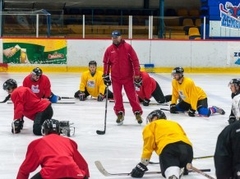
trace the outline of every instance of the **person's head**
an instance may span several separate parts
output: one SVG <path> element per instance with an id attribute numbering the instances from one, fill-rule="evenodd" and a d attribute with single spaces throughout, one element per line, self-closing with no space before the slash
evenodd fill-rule
<path id="1" fill-rule="evenodd" d="M 43 72 L 42 72 L 41 68 L 37 67 L 33 69 L 31 75 L 32 73 L 31 79 L 34 81 L 38 81 L 41 76 Z"/>
<path id="2" fill-rule="evenodd" d="M 113 44 L 118 45 L 119 45 L 122 39 L 121 34 L 121 32 L 117 30 L 114 30 L 111 35 L 112 37 Z"/>
<path id="3" fill-rule="evenodd" d="M 94 61 L 90 61 L 89 64 L 89 70 L 92 75 L 94 75 L 96 72 L 97 66 L 97 62 L 93 60 Z"/>
<path id="4" fill-rule="evenodd" d="M 183 78 L 184 74 L 182 73 L 184 73 L 184 69 L 181 67 L 175 67 L 172 71 L 171 76 L 172 74 L 172 76 L 175 80 L 179 81 Z"/>
<path id="5" fill-rule="evenodd" d="M 164 112 L 160 110 L 156 110 L 152 111 L 152 112 L 148 114 L 147 118 L 147 122 L 151 122 L 159 119 L 163 119 L 166 120 L 167 118 Z"/>
<path id="6" fill-rule="evenodd" d="M 235 78 L 231 80 L 228 85 L 230 87 L 231 91 L 231 92 L 235 94 L 235 93 L 239 93 L 240 91 L 240 79 L 237 79 Z"/>
<path id="7" fill-rule="evenodd" d="M 46 135 L 54 133 L 56 134 L 60 134 L 60 124 L 58 120 L 52 119 L 47 119 L 43 122 L 42 127 L 42 135 Z"/>
<path id="8" fill-rule="evenodd" d="M 7 91 L 9 93 L 7 94 L 11 94 L 13 91 L 13 90 L 17 88 L 17 84 L 16 80 L 12 79 L 10 79 L 6 80 L 3 84 L 3 90 Z"/>

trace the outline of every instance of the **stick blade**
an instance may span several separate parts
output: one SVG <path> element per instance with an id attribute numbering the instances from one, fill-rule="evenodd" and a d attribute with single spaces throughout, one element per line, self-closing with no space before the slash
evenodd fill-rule
<path id="1" fill-rule="evenodd" d="M 105 176 L 111 176 L 110 173 L 108 173 L 102 165 L 100 161 L 96 161 L 94 162 L 96 166 L 100 173 L 101 173 Z"/>
<path id="2" fill-rule="evenodd" d="M 96 133 L 99 135 L 103 135 L 107 132 L 106 131 L 96 130 Z"/>

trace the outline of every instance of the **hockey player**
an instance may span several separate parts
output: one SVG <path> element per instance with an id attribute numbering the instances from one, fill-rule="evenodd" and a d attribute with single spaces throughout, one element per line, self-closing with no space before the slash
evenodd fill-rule
<path id="1" fill-rule="evenodd" d="M 232 93 L 231 95 L 232 99 L 232 106 L 231 111 L 228 122 L 230 123 L 228 124 L 231 124 L 235 122 L 237 120 L 239 120 L 240 116 L 240 108 L 239 110 L 240 102 L 240 79 L 233 79 L 229 82 L 229 86 Z"/>
<path id="2" fill-rule="evenodd" d="M 240 122 L 238 119 L 237 121 L 226 127 L 222 130 L 218 137 L 214 156 L 214 161 L 216 172 L 217 179 L 240 179 L 240 151 L 239 153 L 240 145 Z"/>
<path id="3" fill-rule="evenodd" d="M 217 113 L 224 115 L 225 111 L 219 107 L 213 106 L 209 108 L 208 107 L 208 102 L 206 93 L 200 87 L 196 86 L 192 79 L 188 78 L 189 77 L 184 77 L 184 69 L 181 67 L 177 67 L 173 69 L 172 74 L 173 78 L 172 83 L 172 96 L 170 108 L 170 112 L 173 113 L 178 113 L 178 111 L 185 112 L 183 111 L 188 111 L 188 115 L 191 117 L 195 117 L 195 111 L 197 110 L 199 115 L 205 116 L 208 117 L 212 114 Z M 179 101 L 178 105 L 177 103 L 178 99 Z"/>
<path id="4" fill-rule="evenodd" d="M 136 91 L 138 95 L 139 101 L 145 106 L 149 106 L 151 96 L 152 97 L 157 101 L 157 102 L 161 104 L 171 101 L 171 95 L 164 96 L 164 95 L 160 86 L 157 81 L 153 78 L 146 72 L 140 72 L 140 78 L 134 81 L 135 87 L 136 87 Z"/>
<path id="5" fill-rule="evenodd" d="M 103 78 L 106 85 L 112 85 L 114 96 L 115 103 L 114 108 L 115 113 L 117 116 L 117 121 L 116 119 L 117 124 L 121 125 L 124 119 L 125 111 L 123 103 L 122 89 L 124 88 L 136 119 L 139 124 L 143 123 L 142 122 L 142 110 L 138 99 L 136 94 L 134 85 L 133 81 L 140 78 L 140 67 L 139 60 L 135 51 L 131 45 L 126 42 L 122 39 L 120 31 L 116 30 L 112 32 L 112 43 L 106 50 L 104 54 L 103 62 L 104 66 L 103 73 L 104 73 Z M 111 70 L 111 81 L 109 76 Z"/>
<path id="6" fill-rule="evenodd" d="M 9 79 L 3 83 L 3 89 L 7 91 L 11 95 L 11 99 L 14 105 L 14 120 L 12 123 L 12 133 L 17 134 L 15 133 L 20 133 L 23 127 L 23 122 L 22 117 L 24 116 L 32 120 L 33 120 L 33 133 L 36 135 L 42 135 L 41 130 L 41 126 L 43 122 L 47 119 L 50 119 L 53 115 L 53 110 L 50 101 L 46 99 L 40 99 L 27 87 L 22 87 L 24 86 L 17 87 L 17 82 L 13 79 Z"/>
<path id="7" fill-rule="evenodd" d="M 103 73 L 97 70 L 97 65 L 96 61 L 90 61 L 89 64 L 89 70 L 82 73 L 81 78 L 79 89 L 74 95 L 75 98 L 79 98 L 80 101 L 83 101 L 90 95 L 97 98 L 97 101 L 103 101 L 103 100 L 105 97 L 106 91 L 107 89 L 103 81 L 102 76 Z M 113 94 L 108 88 L 108 99 L 113 99 Z"/>
<path id="8" fill-rule="evenodd" d="M 41 165 L 41 171 L 37 173 L 30 179 L 41 179 L 45 178 L 58 179 L 62 178 L 81 179 L 88 179 L 90 175 L 89 172 L 88 165 L 83 156 L 79 153 L 77 143 L 74 141 L 66 137 L 60 136 L 60 130 L 59 121 L 54 119 L 48 119 L 44 121 L 42 127 L 43 133 L 46 135 L 41 138 L 37 139 L 31 142 L 28 146 L 28 150 L 27 150 L 25 159 L 20 167 L 17 175 L 17 179 L 28 179 L 30 173 L 36 170 Z"/>
<path id="9" fill-rule="evenodd" d="M 37 98 L 48 98 L 52 103 L 56 103 L 58 101 L 59 97 L 52 93 L 51 88 L 51 84 L 49 78 L 45 75 L 43 73 L 41 68 L 37 67 L 32 70 L 31 74 L 30 74 L 24 78 L 23 82 L 23 86 L 26 87 L 30 88 L 33 92 L 34 93 L 39 97 Z"/>
<path id="10" fill-rule="evenodd" d="M 168 179 L 179 179 L 180 173 L 180 169 L 186 167 L 187 163 L 191 163 L 193 158 L 193 152 L 192 145 L 181 126 L 175 121 L 167 120 L 166 115 L 160 110 L 153 110 L 147 117 L 148 124 L 144 128 L 142 133 L 143 137 L 143 146 L 141 160 L 131 172 L 131 176 L 135 178 L 142 178 L 144 174 L 148 169 L 147 166 L 154 150 L 159 157 L 160 165 L 162 176 Z"/>

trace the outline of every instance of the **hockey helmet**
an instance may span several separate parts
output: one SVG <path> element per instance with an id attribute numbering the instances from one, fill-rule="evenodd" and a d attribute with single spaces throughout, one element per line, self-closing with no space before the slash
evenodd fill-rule
<path id="1" fill-rule="evenodd" d="M 33 69 L 32 74 L 36 75 L 37 76 L 41 76 L 43 72 L 42 72 L 41 68 L 37 67 Z"/>
<path id="2" fill-rule="evenodd" d="M 232 83 L 233 85 L 234 83 L 235 87 L 237 86 L 240 87 L 240 79 L 238 79 L 234 78 L 233 80 L 232 78 L 228 85 L 229 87 Z"/>
<path id="3" fill-rule="evenodd" d="M 16 80 L 12 79 L 9 79 L 3 83 L 3 90 L 8 90 L 17 88 L 17 84 Z"/>
<path id="4" fill-rule="evenodd" d="M 92 65 L 93 65 L 97 66 L 97 62 L 93 60 L 89 62 L 89 66 Z"/>
<path id="5" fill-rule="evenodd" d="M 147 119 L 148 122 L 152 122 L 153 118 L 156 117 L 158 118 L 156 119 L 167 119 L 167 118 L 164 112 L 160 110 L 156 110 L 152 111 L 152 112 L 148 114 Z"/>
<path id="6" fill-rule="evenodd" d="M 183 74 L 184 73 L 184 69 L 181 67 L 176 67 L 172 70 L 172 74 Z"/>
<path id="7" fill-rule="evenodd" d="M 43 122 L 42 127 L 42 135 L 47 135 L 53 133 L 60 134 L 60 124 L 58 120 L 54 119 L 47 119 Z"/>

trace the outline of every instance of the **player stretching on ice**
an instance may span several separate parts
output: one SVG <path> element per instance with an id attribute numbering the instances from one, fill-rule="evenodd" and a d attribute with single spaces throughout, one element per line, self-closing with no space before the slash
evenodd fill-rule
<path id="1" fill-rule="evenodd" d="M 136 91 L 138 95 L 139 101 L 145 106 L 149 106 L 151 96 L 152 97 L 157 101 L 157 102 L 161 104 L 171 101 L 171 95 L 164 96 L 164 95 L 160 86 L 158 83 L 154 78 L 150 77 L 148 73 L 146 72 L 140 72 L 140 78 L 135 80 L 134 83 L 136 87 Z"/>
<path id="2" fill-rule="evenodd" d="M 23 127 L 23 119 L 22 121 L 23 116 L 25 116 L 30 119 L 33 120 L 33 133 L 36 135 L 42 135 L 41 130 L 41 126 L 43 122 L 47 119 L 50 119 L 53 115 L 53 110 L 50 101 L 45 99 L 40 99 L 27 87 L 22 87 L 24 86 L 17 87 L 17 82 L 13 79 L 9 79 L 3 83 L 3 89 L 7 91 L 11 95 L 11 99 L 14 105 L 14 120 L 12 123 L 12 133 L 20 133 Z"/>
<path id="3" fill-rule="evenodd" d="M 161 171 L 163 176 L 168 179 L 179 179 L 180 173 L 180 169 L 186 167 L 187 163 L 191 163 L 193 158 L 193 152 L 192 145 L 181 126 L 175 121 L 167 120 L 166 115 L 160 110 L 153 110 L 147 117 L 148 124 L 144 128 L 142 133 L 143 137 L 143 150 L 141 158 L 141 162 L 137 164 L 135 168 L 131 171 L 131 176 L 135 178 L 142 178 L 144 174 L 148 169 L 147 166 L 151 157 L 153 151 L 155 151 L 159 157 Z"/>
<path id="4" fill-rule="evenodd" d="M 231 111 L 228 122 L 230 123 L 228 124 L 231 124 L 235 122 L 237 120 L 239 120 L 240 116 L 240 108 L 239 110 L 240 102 L 240 79 L 233 79 L 229 82 L 229 86 L 231 90 L 232 94 L 231 93 L 232 101 L 232 106 Z"/>
<path id="5" fill-rule="evenodd" d="M 131 45 L 125 42 L 122 38 L 120 32 L 116 30 L 112 32 L 112 44 L 105 50 L 103 61 L 104 65 L 103 74 L 103 78 L 106 85 L 111 85 L 111 81 L 112 79 L 112 85 L 114 96 L 115 103 L 114 110 L 117 117 L 116 122 L 120 125 L 122 124 L 124 119 L 125 111 L 123 104 L 122 89 L 124 88 L 136 119 L 140 125 L 142 122 L 142 116 L 141 118 L 142 110 L 139 101 L 137 98 L 133 81 L 140 78 L 140 67 L 139 60 L 136 53 Z M 111 80 L 109 75 L 111 71 Z"/>
<path id="6" fill-rule="evenodd" d="M 96 61 L 90 61 L 89 64 L 89 70 L 83 73 L 82 72 L 80 85 L 79 89 L 74 95 L 75 98 L 79 98 L 80 101 L 83 101 L 90 95 L 97 98 L 97 101 L 103 101 L 103 100 L 105 97 L 106 91 L 107 89 L 103 81 L 102 76 L 102 72 L 98 71 L 97 69 L 97 65 Z M 108 99 L 113 99 L 113 94 L 108 88 Z"/>
<path id="7" fill-rule="evenodd" d="M 30 179 L 41 179 L 45 178 L 54 179 L 71 179 L 88 179 L 90 174 L 89 173 L 88 164 L 82 156 L 78 151 L 77 143 L 70 139 L 62 136 L 60 136 L 60 130 L 59 121 L 54 119 L 48 119 L 43 122 L 42 128 L 42 132 L 46 135 L 42 137 L 33 141 L 28 145 L 28 149 L 26 153 L 26 157 L 20 167 L 17 175 L 17 179 L 28 179 L 30 173 L 36 170 L 41 165 L 41 170 Z"/>
<path id="8" fill-rule="evenodd" d="M 32 70 L 31 74 L 30 74 L 24 78 L 23 82 L 23 86 L 26 87 L 30 88 L 32 91 L 32 92 L 36 94 L 38 98 L 48 98 L 52 103 L 56 103 L 58 101 L 59 97 L 59 96 L 54 95 L 51 90 L 51 84 L 49 78 L 45 75 L 43 73 L 41 68 L 37 67 Z"/>
<path id="9" fill-rule="evenodd" d="M 184 69 L 181 67 L 177 67 L 173 69 L 172 74 L 173 78 L 172 83 L 172 98 L 170 108 L 170 112 L 173 113 L 178 113 L 179 110 L 181 112 L 188 111 L 188 115 L 191 117 L 195 117 L 195 111 L 197 110 L 199 115 L 205 116 L 208 117 L 212 114 L 217 113 L 224 115 L 225 111 L 219 107 L 213 106 L 209 108 L 208 107 L 208 102 L 206 93 L 200 87 L 196 86 L 192 79 L 188 78 L 189 77 L 184 77 Z M 178 99 L 179 103 L 177 104 Z"/>

